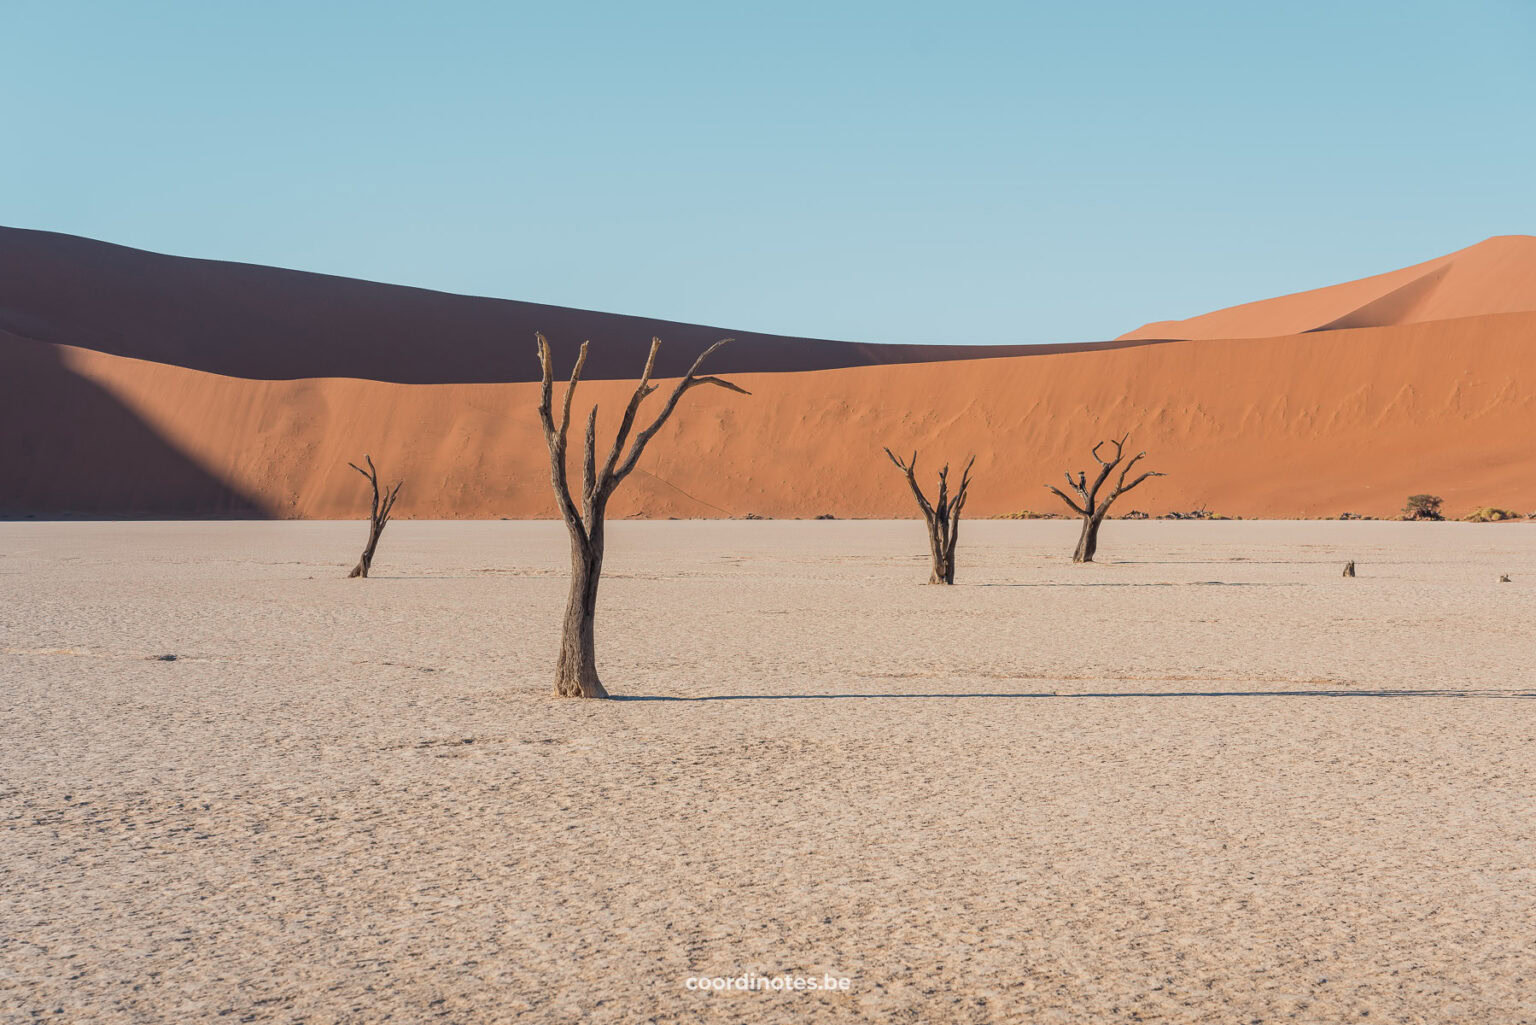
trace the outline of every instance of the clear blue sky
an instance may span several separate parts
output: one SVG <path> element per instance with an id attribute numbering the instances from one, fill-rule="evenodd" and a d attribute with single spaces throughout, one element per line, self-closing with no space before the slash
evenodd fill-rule
<path id="1" fill-rule="evenodd" d="M 286 266 L 450 290 L 785 333 L 900 342 L 1030 342 L 1108 338 L 1143 323 L 1391 269 L 1502 233 L 1536 233 L 1536 1 L 1194 2 L 632 4 L 221 2 L 0 0 L 1 223 L 91 236 L 159 251 Z"/>

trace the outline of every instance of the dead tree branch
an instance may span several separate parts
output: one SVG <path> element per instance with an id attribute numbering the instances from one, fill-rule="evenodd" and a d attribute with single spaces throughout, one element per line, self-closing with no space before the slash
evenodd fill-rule
<path id="1" fill-rule="evenodd" d="M 948 475 L 950 466 L 946 463 L 939 472 L 936 502 L 930 503 L 916 479 L 916 466 L 918 455 L 915 449 L 910 461 L 903 461 L 887 447 L 884 451 L 896 467 L 903 473 L 924 517 L 928 529 L 931 557 L 931 572 L 929 584 L 953 585 L 955 572 L 955 553 L 961 515 L 968 493 L 975 456 L 971 456 L 965 467 L 959 484 L 952 499 L 949 493 Z"/>
<path id="2" fill-rule="evenodd" d="M 359 561 L 350 573 L 349 578 L 368 578 L 376 549 L 381 535 L 390 518 L 404 480 L 395 483 L 393 487 L 381 491 L 378 472 L 370 456 L 365 454 L 366 469 L 354 463 L 347 464 L 368 480 L 372 490 L 370 514 L 370 529 L 367 542 Z"/>
<path id="3" fill-rule="evenodd" d="M 1099 470 L 1090 483 L 1086 471 L 1079 471 L 1075 480 L 1070 472 L 1064 476 L 1076 499 L 1051 484 L 1045 486 L 1083 520 L 1083 529 L 1073 558 L 1073 562 L 1092 562 L 1096 551 L 1099 528 L 1113 503 L 1122 495 L 1134 489 L 1150 478 L 1165 475 L 1155 471 L 1148 471 L 1128 480 L 1133 469 L 1147 455 L 1144 451 L 1126 459 L 1125 444 L 1129 438 L 1128 434 L 1118 439 L 1097 442 L 1091 450 L 1091 455 L 1099 465 Z M 1117 468 L 1119 472 L 1108 494 L 1101 499 L 1100 493 Z M 1099 450 L 1110 444 L 1116 450 L 1111 458 L 1102 457 Z"/>

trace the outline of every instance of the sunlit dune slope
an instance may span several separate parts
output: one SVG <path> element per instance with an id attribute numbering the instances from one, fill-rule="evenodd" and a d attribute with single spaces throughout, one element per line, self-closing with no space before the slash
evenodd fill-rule
<path id="1" fill-rule="evenodd" d="M 1414 266 L 1337 285 L 1239 305 L 1183 320 L 1152 322 L 1122 336 L 1122 340 L 1263 337 L 1356 327 L 1380 327 L 1497 313 L 1536 311 L 1536 236 L 1512 235 L 1493 237 L 1465 249 Z"/>
<path id="2" fill-rule="evenodd" d="M 971 514 L 1056 509 L 1043 485 L 1085 465 L 1093 440 L 1128 431 L 1150 467 L 1164 472 L 1123 504 L 1153 513 L 1197 507 L 1247 517 L 1394 513 L 1411 491 L 1443 494 L 1452 515 L 1484 503 L 1536 509 L 1536 313 L 1506 313 L 1381 328 L 1354 328 L 1262 339 L 1197 340 L 1107 351 L 812 372 L 735 375 L 750 398 L 708 388 L 692 391 L 612 504 L 618 516 L 886 517 L 914 514 L 904 483 L 880 449 L 920 450 L 920 473 L 928 480 L 940 460 L 977 455 Z M 404 385 L 352 379 L 246 380 L 67 347 L 46 347 L 60 364 L 131 412 L 208 474 L 278 517 L 352 517 L 364 509 L 363 483 L 345 464 L 369 451 L 388 475 L 406 479 L 398 514 L 413 517 L 535 517 L 553 515 L 544 443 L 535 417 L 535 384 Z M 24 502 L 48 475 L 86 474 L 63 455 L 95 447 L 95 460 L 134 462 L 138 444 L 84 409 L 58 427 L 54 453 L 7 448 L 1 473 Z M 158 509 L 183 515 L 217 511 L 204 485 L 190 478 L 156 481 Z M 581 385 L 575 408 L 600 403 L 600 436 L 607 438 L 632 384 L 606 380 Z M 105 485 L 94 508 L 110 512 L 117 499 Z M 58 375 L 37 379 L 37 388 L 62 387 Z"/>

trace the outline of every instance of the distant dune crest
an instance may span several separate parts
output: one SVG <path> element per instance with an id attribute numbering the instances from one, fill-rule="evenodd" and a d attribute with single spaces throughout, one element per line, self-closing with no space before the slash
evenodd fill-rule
<path id="1" fill-rule="evenodd" d="M 1384 327 L 1489 314 L 1536 311 L 1536 236 L 1511 235 L 1494 237 L 1454 253 L 1410 267 L 1354 281 L 1235 306 L 1184 320 L 1151 322 L 1121 336 L 1119 340 L 1257 338 L 1351 328 Z"/>

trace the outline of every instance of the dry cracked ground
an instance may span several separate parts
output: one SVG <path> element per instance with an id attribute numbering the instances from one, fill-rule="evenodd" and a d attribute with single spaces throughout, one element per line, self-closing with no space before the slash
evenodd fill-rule
<path id="1" fill-rule="evenodd" d="M 1121 522 L 1106 525 L 1098 566 L 1072 566 L 1070 523 L 975 522 L 964 527 L 957 587 L 927 587 L 920 523 L 642 522 L 613 524 L 599 620 L 599 660 L 613 703 L 562 702 L 548 695 L 568 546 L 558 523 L 393 523 L 370 581 L 345 580 L 366 532 L 363 523 L 0 523 L 0 1022 L 165 1022 L 1535 1022 L 1536 1014 L 1536 525 Z M 847 991 L 697 992 L 688 979 L 746 975 L 848 978 Z"/>

